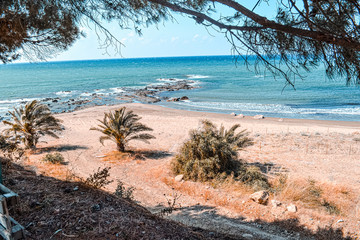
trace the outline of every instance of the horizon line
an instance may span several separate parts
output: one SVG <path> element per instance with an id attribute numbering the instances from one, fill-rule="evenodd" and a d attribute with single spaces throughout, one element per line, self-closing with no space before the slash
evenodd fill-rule
<path id="1" fill-rule="evenodd" d="M 120 58 L 109 58 L 89 59 L 84 59 L 64 60 L 53 60 L 33 61 L 4 63 L 0 64 L 0 66 L 10 65 L 17 64 L 32 64 L 51 63 L 71 62 L 90 61 L 103 61 L 118 60 L 122 60 L 141 59 L 152 59 L 159 58 L 157 59 L 172 58 L 181 58 L 200 57 L 232 57 L 236 58 L 236 56 L 234 55 L 190 55 L 188 56 L 167 56 L 147 57 L 132 57 L 128 58 L 124 57 Z M 245 55 L 248 56 L 254 56 L 252 55 Z"/>

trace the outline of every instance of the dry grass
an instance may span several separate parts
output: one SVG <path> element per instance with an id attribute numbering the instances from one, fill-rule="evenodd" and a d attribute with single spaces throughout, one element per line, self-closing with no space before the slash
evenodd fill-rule
<path id="1" fill-rule="evenodd" d="M 134 158 L 131 153 L 127 152 L 112 151 L 108 153 L 101 159 L 104 161 L 108 163 L 114 164 L 118 164 L 124 162 L 128 162 L 134 160 Z"/>
<path id="2" fill-rule="evenodd" d="M 273 180 L 273 185 L 275 190 L 274 196 L 281 201 L 287 201 L 299 203 L 304 207 L 311 209 L 319 210 L 327 212 L 328 214 L 332 214 L 345 216 L 349 216 L 353 215 L 353 210 L 356 206 L 356 202 L 355 195 L 349 187 L 325 183 L 318 183 L 312 180 L 298 179 L 288 180 L 284 182 L 278 179 Z"/>
<path id="3" fill-rule="evenodd" d="M 224 207 L 237 213 L 240 213 L 246 209 L 243 206 L 244 196 L 247 196 L 250 191 L 250 187 L 242 185 L 245 187 L 236 189 L 236 185 L 229 186 L 231 185 L 228 183 L 222 183 L 222 187 L 217 184 L 212 184 L 222 190 L 220 191 L 215 188 L 209 186 L 205 188 L 204 184 L 200 183 L 186 181 L 184 182 L 176 182 L 173 177 L 166 176 L 161 178 L 161 181 L 175 190 L 188 195 L 206 203 L 210 205 L 215 206 Z"/>
<path id="4" fill-rule="evenodd" d="M 294 203 L 300 208 L 302 213 L 309 215 L 313 215 L 315 219 L 324 219 L 328 220 L 331 215 L 337 215 L 350 218 L 358 218 L 360 211 L 360 204 L 357 208 L 357 201 L 356 196 L 350 188 L 345 186 L 326 183 L 318 183 L 314 181 L 305 179 L 287 180 L 284 174 L 270 181 L 274 191 L 269 198 L 277 199 L 281 201 L 286 205 L 288 203 Z M 160 180 L 174 189 L 197 199 L 209 205 L 224 207 L 232 212 L 241 214 L 250 218 L 271 221 L 287 218 L 298 214 L 284 213 L 285 209 L 279 208 L 279 214 L 274 213 L 271 208 L 253 203 L 248 201 L 248 197 L 254 190 L 242 183 L 234 180 L 230 178 L 223 182 L 208 182 L 212 187 L 206 186 L 205 184 L 186 181 L 184 182 L 176 182 L 173 177 L 163 175 L 164 171 L 160 171 L 156 173 L 163 176 Z"/>
<path id="5" fill-rule="evenodd" d="M 68 168 L 67 166 L 60 164 L 54 164 L 41 161 L 35 159 L 33 160 L 28 160 L 27 159 L 26 164 L 36 168 L 38 172 L 45 176 L 53 177 L 60 180 L 77 180 L 74 178 L 76 178 Z"/>

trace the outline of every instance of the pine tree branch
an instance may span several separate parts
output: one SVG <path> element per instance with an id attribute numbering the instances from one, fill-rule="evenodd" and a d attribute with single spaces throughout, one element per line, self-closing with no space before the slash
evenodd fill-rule
<path id="1" fill-rule="evenodd" d="M 274 21 L 270 20 L 251 11 L 240 4 L 232 0 L 214 0 L 214 1 L 222 4 L 234 9 L 241 13 L 255 22 L 266 28 L 268 28 L 282 32 L 305 38 L 309 38 L 321 42 L 326 42 L 326 43 L 344 47 L 351 48 L 356 51 L 360 51 L 360 42 L 348 37 L 346 38 L 339 38 L 335 36 L 321 32 L 317 31 L 312 31 L 304 29 L 296 28 L 291 26 L 279 24 Z"/>

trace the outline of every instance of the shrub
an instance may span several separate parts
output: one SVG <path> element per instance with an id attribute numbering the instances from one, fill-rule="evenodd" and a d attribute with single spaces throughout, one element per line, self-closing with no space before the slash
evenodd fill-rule
<path id="1" fill-rule="evenodd" d="M 18 108 L 13 111 L 8 111 L 12 118 L 12 122 L 7 121 L 3 121 L 4 124 L 10 126 L 10 128 L 5 130 L 6 134 L 10 135 L 11 134 L 15 135 L 18 139 L 22 141 L 27 149 L 31 149 L 35 148 L 41 135 L 49 135 L 53 137 L 58 138 L 54 131 L 61 131 L 62 129 L 60 124 L 60 120 L 56 119 L 52 114 L 48 106 L 40 103 L 35 100 L 28 103 L 23 107 Z"/>
<path id="2" fill-rule="evenodd" d="M 123 185 L 125 184 L 119 180 L 118 181 L 117 187 L 114 194 L 119 197 L 131 200 L 133 200 L 133 193 L 135 189 L 136 188 L 132 187 L 127 188 Z"/>
<path id="3" fill-rule="evenodd" d="M 106 167 L 102 169 L 99 167 L 97 171 L 93 174 L 90 175 L 84 182 L 86 185 L 95 188 L 102 188 L 107 185 L 113 182 L 114 181 L 106 179 L 110 176 L 109 169 L 110 171 L 111 167 Z"/>
<path id="4" fill-rule="evenodd" d="M 3 155 L 3 156 L 9 160 L 20 159 L 24 153 L 23 149 L 19 147 L 18 143 L 16 140 L 0 135 L 0 151 Z"/>
<path id="5" fill-rule="evenodd" d="M 132 140 L 139 140 L 148 143 L 148 140 L 155 138 L 155 137 L 147 133 L 140 133 L 146 131 L 152 131 L 152 129 L 138 122 L 141 118 L 132 111 L 126 111 L 126 107 L 122 107 L 114 112 L 105 113 L 104 119 L 98 121 L 102 124 L 98 125 L 99 128 L 90 128 L 90 130 L 94 130 L 102 132 L 106 136 L 101 136 L 99 140 L 103 144 L 105 140 L 111 140 L 115 142 L 117 146 L 118 151 L 124 152 L 127 143 Z"/>
<path id="6" fill-rule="evenodd" d="M 63 158 L 62 154 L 58 153 L 55 153 L 53 154 L 50 153 L 48 154 L 42 158 L 42 161 L 47 162 L 54 164 L 63 164 L 64 162 L 64 156 Z"/>
<path id="7" fill-rule="evenodd" d="M 326 211 L 330 214 L 333 215 L 340 215 L 341 211 L 340 210 L 334 203 L 330 202 L 329 202 L 326 200 L 322 200 L 321 205 L 325 210 Z"/>
<path id="8" fill-rule="evenodd" d="M 190 179 L 196 181 L 205 181 L 217 178 L 225 179 L 229 174 L 244 181 L 253 182 L 253 180 L 250 176 L 250 172 L 247 172 L 247 167 L 241 161 L 237 160 L 237 150 L 241 149 L 253 143 L 252 140 L 248 138 L 245 130 L 236 133 L 236 131 L 240 126 L 238 123 L 227 130 L 222 126 L 218 129 L 210 121 L 204 120 L 202 123 L 202 128 L 198 130 L 194 130 L 190 131 L 190 139 L 184 143 L 179 152 L 175 157 L 172 163 L 172 169 L 175 174 L 184 174 L 184 179 Z"/>
<path id="9" fill-rule="evenodd" d="M 258 167 L 254 166 L 247 166 L 238 173 L 239 177 L 238 175 L 237 179 L 252 187 L 257 190 L 270 188 L 269 187 L 269 184 L 266 176 L 262 173 Z"/>
<path id="10" fill-rule="evenodd" d="M 166 202 L 167 206 L 160 210 L 161 211 L 157 214 L 161 217 L 167 216 L 177 209 L 181 208 L 181 205 L 178 201 L 182 195 L 178 195 L 178 193 L 174 191 L 173 194 L 168 197 L 164 194 L 165 198 L 166 198 Z"/>

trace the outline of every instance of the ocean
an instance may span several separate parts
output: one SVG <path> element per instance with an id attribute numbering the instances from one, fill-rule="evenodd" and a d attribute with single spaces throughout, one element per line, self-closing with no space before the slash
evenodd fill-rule
<path id="1" fill-rule="evenodd" d="M 8 118 L 7 111 L 31 100 L 37 99 L 49 105 L 54 112 L 72 111 L 80 106 L 111 105 L 126 102 L 142 102 L 141 98 L 130 97 L 138 90 L 150 90 L 155 86 L 184 81 L 193 87 L 190 89 L 183 89 L 176 91 L 158 91 L 155 97 L 161 101 L 151 103 L 172 108 L 198 111 L 252 115 L 261 114 L 267 117 L 352 121 L 360 121 L 360 88 L 355 86 L 346 86 L 345 79 L 330 80 L 326 78 L 324 69 L 320 67 L 309 73 L 304 73 L 305 79 L 296 79 L 296 91 L 289 86 L 284 89 L 285 80 L 280 77 L 275 78 L 269 73 L 259 74 L 248 70 L 240 58 L 237 63 L 232 56 L 203 56 L 195 57 L 143 58 L 132 59 L 98 60 L 9 64 L 0 66 L 0 118 Z M 190 100 L 170 102 L 166 98 L 178 97 L 187 96 Z"/>

